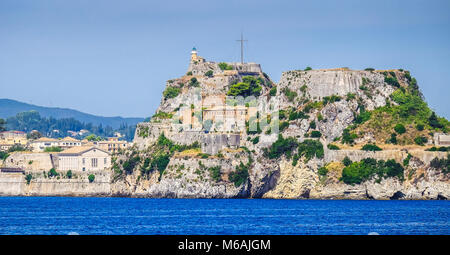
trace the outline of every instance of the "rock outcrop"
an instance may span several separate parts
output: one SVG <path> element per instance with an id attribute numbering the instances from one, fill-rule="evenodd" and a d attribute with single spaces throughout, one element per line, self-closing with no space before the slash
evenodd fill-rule
<path id="1" fill-rule="evenodd" d="M 383 119 L 375 119 L 372 126 L 393 135 L 391 140 L 380 139 L 375 132 L 366 132 L 360 127 L 370 116 L 371 111 L 398 106 L 408 93 L 420 96 L 416 82 L 407 71 L 400 70 L 380 71 L 370 70 L 356 71 L 345 68 L 334 69 L 284 72 L 278 84 L 274 83 L 258 64 L 220 63 L 201 61 L 189 64 L 187 75 L 169 81 L 156 113 L 149 122 L 138 123 L 133 146 L 120 154 L 114 155 L 112 168 L 101 177 L 103 181 L 94 187 L 92 183 L 69 181 L 64 188 L 55 179 L 48 183 L 38 177 L 27 185 L 22 176 L 15 181 L 20 184 L 10 186 L 0 183 L 0 194 L 33 195 L 41 194 L 71 195 L 70 190 L 79 195 L 96 195 L 146 197 L 193 198 L 273 198 L 306 199 L 450 199 L 449 160 L 448 151 L 424 151 L 431 145 L 420 141 L 431 137 L 434 131 L 444 132 L 450 125 L 444 124 L 440 127 L 422 126 L 421 130 L 414 121 L 409 119 L 411 134 L 424 136 L 415 145 L 407 142 L 414 140 L 399 133 L 402 143 L 395 144 L 393 126 L 396 120 L 390 114 L 389 125 L 384 125 Z M 245 128 L 238 131 L 218 131 L 216 123 L 208 131 L 204 127 L 203 113 L 205 109 L 215 109 L 219 112 L 240 102 L 225 99 L 228 94 L 241 94 L 254 96 L 240 105 L 246 108 Z M 344 182 L 344 161 L 360 162 L 368 158 L 395 165 L 402 173 L 388 174 L 382 172 L 366 177 L 362 181 Z M 221 133 L 239 135 L 240 148 L 226 148 L 213 155 L 202 153 L 200 147 L 206 133 Z M 26 170 L 30 171 L 39 170 L 39 164 L 48 164 L 52 158 L 47 154 L 41 156 L 43 161 L 30 164 Z M 10 164 L 26 165 L 27 157 L 16 155 Z M 211 102 L 205 103 L 210 96 L 226 104 L 217 110 Z M 361 150 L 366 143 L 377 143 L 382 149 L 373 144 L 374 151 Z M 250 116 L 251 109 L 256 109 L 259 114 Z M 250 131 L 252 120 L 257 128 Z M 185 119 L 191 120 L 189 125 L 184 124 Z M 387 110 L 383 114 L 387 115 L 392 113 Z M 230 93 L 231 86 L 236 90 Z M 418 110 L 412 109 L 411 115 Z"/>

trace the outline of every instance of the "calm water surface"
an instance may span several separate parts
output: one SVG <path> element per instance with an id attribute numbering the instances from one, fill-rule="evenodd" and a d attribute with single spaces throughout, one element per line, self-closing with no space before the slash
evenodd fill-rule
<path id="1" fill-rule="evenodd" d="M 66 234 L 70 233 L 87 234 L 361 234 L 365 235 L 373 231 L 382 235 L 399 234 L 450 234 L 450 201 L 355 201 L 345 200 L 341 201 L 297 200 L 227 199 L 146 199 L 124 198 L 80 198 L 58 197 L 0 197 L 0 234 Z"/>

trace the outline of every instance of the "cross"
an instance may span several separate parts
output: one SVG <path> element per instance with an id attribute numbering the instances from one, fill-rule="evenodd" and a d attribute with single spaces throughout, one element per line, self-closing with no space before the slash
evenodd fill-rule
<path id="1" fill-rule="evenodd" d="M 239 41 L 241 45 L 241 61 L 242 65 L 244 63 L 243 56 L 244 41 L 248 41 L 249 40 L 244 40 L 243 37 L 243 33 L 241 33 L 241 38 L 242 39 L 238 40 L 235 41 Z"/>

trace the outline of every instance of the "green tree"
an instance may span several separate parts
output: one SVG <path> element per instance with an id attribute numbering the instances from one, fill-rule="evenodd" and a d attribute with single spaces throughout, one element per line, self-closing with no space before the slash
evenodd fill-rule
<path id="1" fill-rule="evenodd" d="M 414 141 L 417 145 L 423 146 L 424 144 L 428 142 L 428 139 L 426 137 L 422 136 L 419 136 L 415 138 Z"/>
<path id="2" fill-rule="evenodd" d="M 239 82 L 235 84 L 231 85 L 229 90 L 226 95 L 233 96 L 241 96 L 245 97 L 252 96 L 259 96 L 262 89 L 261 84 L 261 80 L 255 78 L 251 76 L 244 76 L 242 82 Z"/>
<path id="3" fill-rule="evenodd" d="M 320 167 L 318 170 L 318 174 L 322 176 L 326 176 L 328 172 L 328 169 L 325 167 Z"/>
<path id="4" fill-rule="evenodd" d="M 249 166 L 248 165 L 244 165 L 241 161 L 240 164 L 237 166 L 235 171 L 230 173 L 229 176 L 229 180 L 235 184 L 235 187 L 238 187 L 244 183 L 247 179 L 249 175 L 248 170 Z"/>
<path id="5" fill-rule="evenodd" d="M 221 180 L 221 175 L 220 170 L 221 172 L 221 166 L 214 166 L 216 167 L 212 167 L 208 168 L 208 169 L 210 173 L 210 177 L 216 182 L 222 181 Z"/>
<path id="6" fill-rule="evenodd" d="M 222 62 L 218 64 L 218 65 L 221 70 L 232 70 L 233 68 L 232 66 L 227 64 L 227 63 Z"/>
<path id="7" fill-rule="evenodd" d="M 213 71 L 212 70 L 208 70 L 207 73 L 206 71 L 204 75 L 208 77 L 212 77 L 213 75 Z"/>
<path id="8" fill-rule="evenodd" d="M 275 86 L 271 88 L 269 92 L 270 96 L 276 96 L 277 91 L 277 87 Z"/>
<path id="9" fill-rule="evenodd" d="M 197 78 L 194 77 L 190 79 L 189 86 L 194 87 L 199 87 L 200 85 L 200 84 L 197 79 Z"/>
<path id="10" fill-rule="evenodd" d="M 297 147 L 298 143 L 296 139 L 292 137 L 291 137 L 284 139 L 282 135 L 280 134 L 279 133 L 278 140 L 273 143 L 269 148 L 265 148 L 264 155 L 270 159 L 273 159 L 278 158 L 284 154 L 289 151 L 291 151 Z"/>
<path id="11" fill-rule="evenodd" d="M 44 150 L 44 152 L 61 152 L 62 150 L 62 148 L 58 146 L 53 146 L 49 147 L 46 147 Z"/>
<path id="12" fill-rule="evenodd" d="M 385 161 L 381 160 L 378 161 L 374 159 L 370 158 L 366 158 L 361 161 L 352 163 L 345 167 L 342 172 L 342 176 L 340 180 L 347 184 L 359 184 L 370 179 L 375 176 L 377 176 L 379 181 L 383 178 L 396 177 L 403 181 L 404 169 L 399 163 L 396 163 L 393 159 Z"/>
<path id="13" fill-rule="evenodd" d="M 318 131 L 314 130 L 313 132 L 312 130 L 310 137 L 315 138 L 320 138 L 322 135 L 320 131 Z"/>
<path id="14" fill-rule="evenodd" d="M 96 139 L 96 135 L 95 134 L 91 134 L 85 137 L 85 139 L 89 141 L 95 141 Z"/>
<path id="15" fill-rule="evenodd" d="M 95 178 L 95 175 L 94 174 L 90 174 L 88 177 L 89 183 L 90 183 L 94 182 Z"/>
<path id="16" fill-rule="evenodd" d="M 347 156 L 343 159 L 342 164 L 343 162 L 344 166 L 350 166 L 348 165 L 352 164 L 352 162 L 348 156 Z"/>
<path id="17" fill-rule="evenodd" d="M 402 134 L 406 132 L 406 127 L 405 129 L 404 125 L 400 124 L 396 124 L 398 125 L 395 125 L 394 129 L 398 134 Z"/>
<path id="18" fill-rule="evenodd" d="M 27 174 L 25 177 L 25 179 L 28 185 L 29 183 L 30 185 L 30 183 L 32 179 L 33 178 L 31 174 Z"/>
<path id="19" fill-rule="evenodd" d="M 0 132 L 3 131 L 5 131 L 6 130 L 5 125 L 6 125 L 6 121 L 4 119 L 0 118 Z"/>
<path id="20" fill-rule="evenodd" d="M 166 99 L 170 98 L 174 98 L 178 96 L 180 94 L 181 90 L 181 89 L 177 87 L 173 87 L 169 86 L 170 87 L 167 87 L 163 93 L 164 98 Z"/>
<path id="21" fill-rule="evenodd" d="M 396 133 L 392 133 L 390 139 L 388 139 L 388 142 L 393 144 L 397 144 L 397 135 Z"/>
<path id="22" fill-rule="evenodd" d="M 72 171 L 70 170 L 68 170 L 66 174 L 67 178 L 71 179 L 73 175 Z"/>
<path id="23" fill-rule="evenodd" d="M 313 158 L 313 157 L 322 158 L 324 157 L 324 151 L 322 143 L 320 141 L 311 139 L 305 139 L 304 141 L 298 144 L 298 154 L 300 157 L 304 155 L 306 162 Z"/>
<path id="24" fill-rule="evenodd" d="M 2 151 L 0 151 L 0 158 L 1 160 L 5 160 L 9 155 L 9 153 Z"/>
<path id="25" fill-rule="evenodd" d="M 327 145 L 328 149 L 333 150 L 340 150 L 340 149 L 337 145 L 331 144 L 329 144 Z"/>
<path id="26" fill-rule="evenodd" d="M 57 171 L 53 168 L 52 167 L 48 173 L 48 177 L 51 177 L 49 178 L 59 176 L 59 172 L 58 174 Z"/>
<path id="27" fill-rule="evenodd" d="M 432 113 L 429 118 L 428 121 L 430 126 L 434 128 L 443 128 L 443 126 L 439 121 L 436 114 L 434 113 L 436 112 L 432 112 Z"/>
<path id="28" fill-rule="evenodd" d="M 367 151 L 381 151 L 382 149 L 376 145 L 374 144 L 365 144 L 362 148 L 362 150 Z"/>
<path id="29" fill-rule="evenodd" d="M 290 102 L 291 102 L 299 95 L 294 91 L 292 91 L 288 88 L 286 87 L 282 89 L 282 91 L 288 100 Z"/>

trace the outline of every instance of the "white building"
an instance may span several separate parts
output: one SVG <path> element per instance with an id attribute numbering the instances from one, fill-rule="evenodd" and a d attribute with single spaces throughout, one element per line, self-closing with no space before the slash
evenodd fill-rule
<path id="1" fill-rule="evenodd" d="M 57 154 L 56 159 L 57 169 L 60 170 L 84 171 L 97 170 L 101 170 L 109 168 L 111 165 L 111 158 L 110 153 L 94 146 L 80 146 L 71 148 Z"/>
<path id="2" fill-rule="evenodd" d="M 46 137 L 43 137 L 31 142 L 31 147 L 34 149 L 32 150 L 38 152 L 46 150 L 45 149 L 45 148 L 50 147 L 54 147 L 59 146 L 59 141 L 56 139 Z"/>
<path id="3" fill-rule="evenodd" d="M 31 142 L 31 146 L 33 149 L 33 151 L 40 152 L 45 150 L 45 148 L 52 147 L 59 147 L 63 149 L 66 149 L 78 146 L 82 146 L 82 142 L 81 141 L 71 137 L 66 137 L 62 139 L 57 139 L 45 137 L 41 137 L 41 138 Z"/>
<path id="4" fill-rule="evenodd" d="M 435 133 L 434 136 L 434 142 L 435 146 L 450 146 L 450 135 L 449 135 L 442 133 Z"/>

